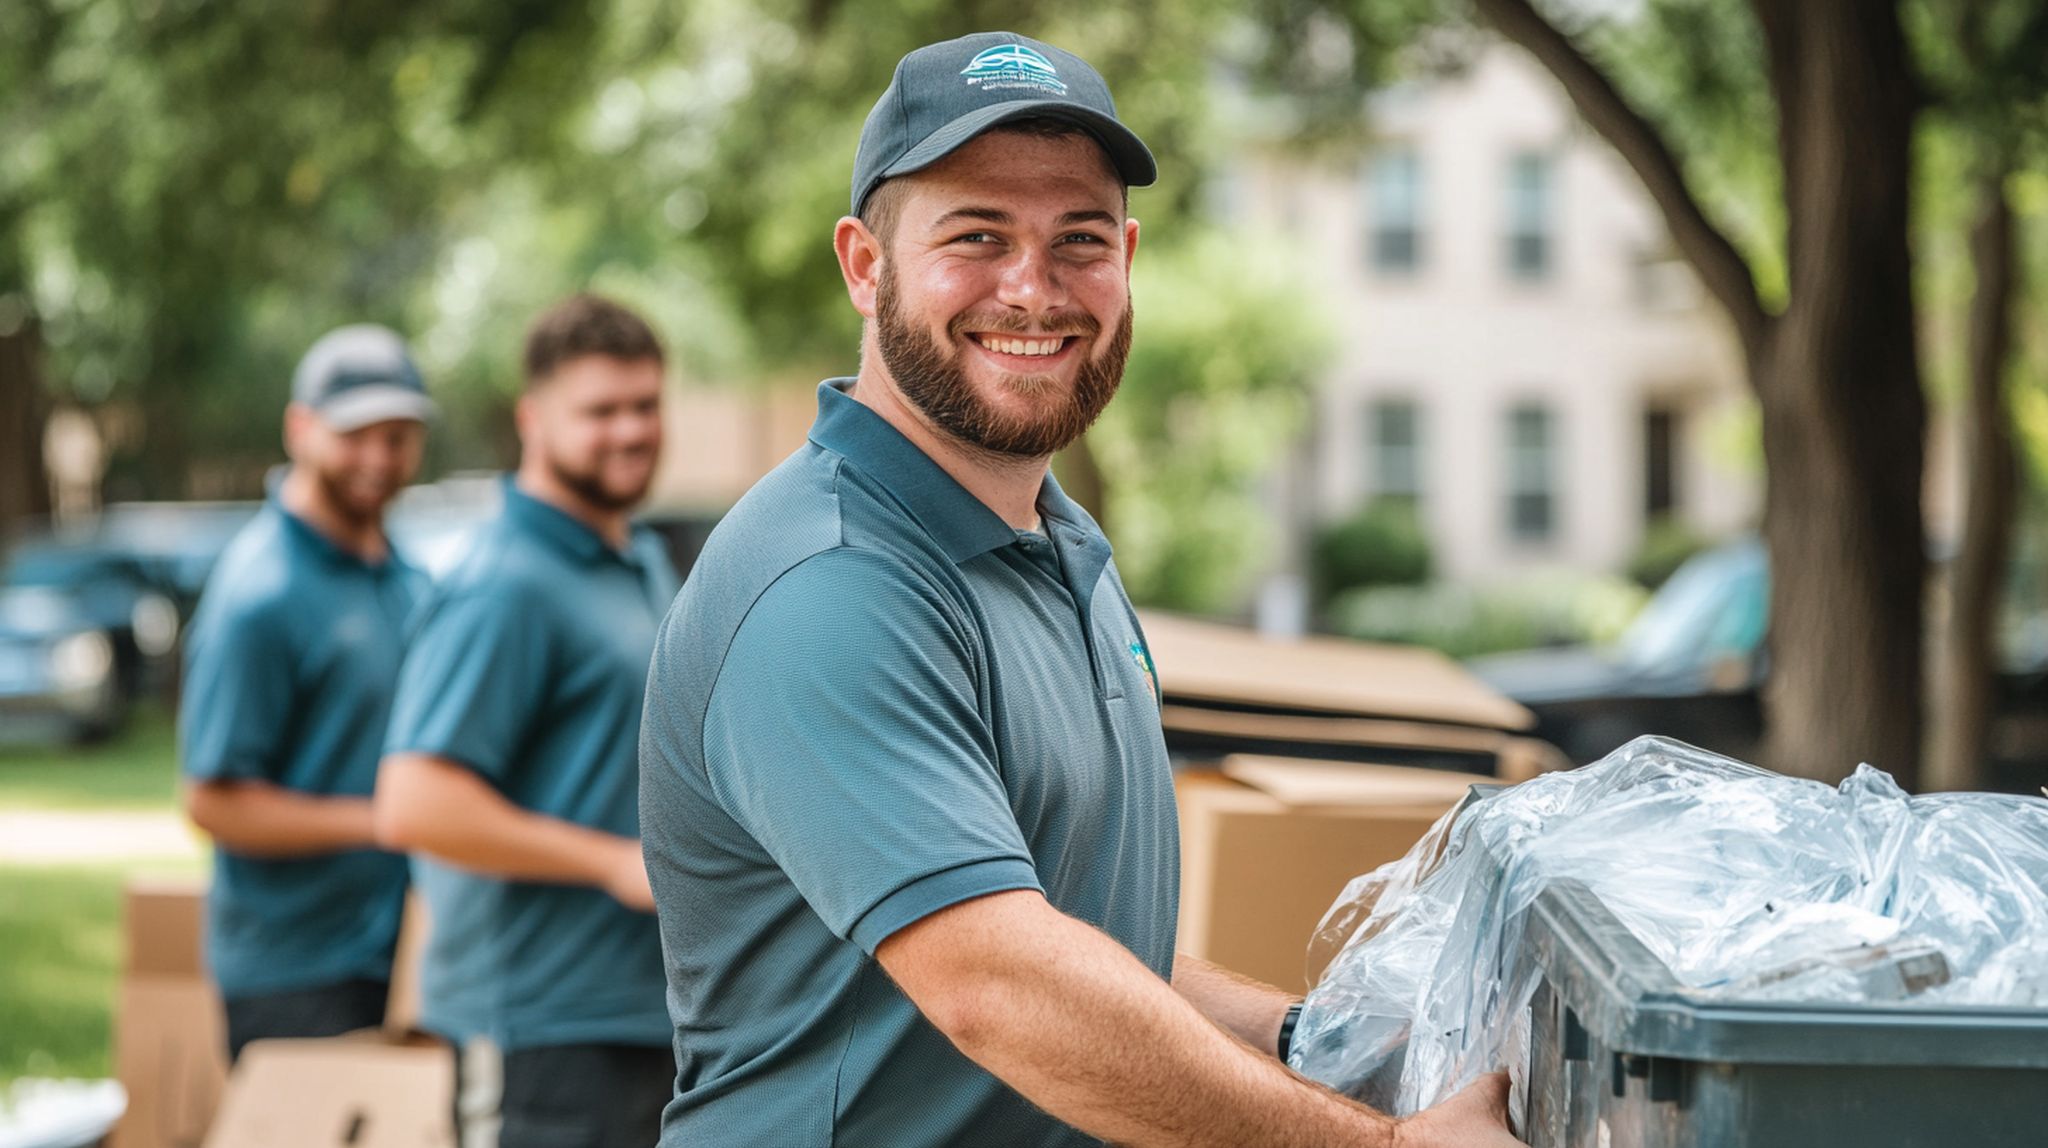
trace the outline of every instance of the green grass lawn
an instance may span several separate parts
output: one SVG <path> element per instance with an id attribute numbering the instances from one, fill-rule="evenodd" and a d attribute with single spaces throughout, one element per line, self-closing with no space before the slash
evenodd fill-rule
<path id="1" fill-rule="evenodd" d="M 121 889 L 126 875 L 120 870 L 96 868 L 0 868 L 0 1005 L 0 1087 L 19 1076 L 100 1077 L 110 1075 L 110 1026 L 122 950 Z"/>
<path id="2" fill-rule="evenodd" d="M 139 712 L 126 731 L 110 741 L 89 746 L 0 746 L 0 809 L 114 809 L 171 808 L 176 794 L 176 756 L 173 720 L 167 711 L 152 706 Z"/>
<path id="3" fill-rule="evenodd" d="M 0 866 L 0 1088 L 19 1076 L 106 1076 L 111 1074 L 110 1035 L 122 953 L 122 888 L 132 872 L 189 871 L 203 862 L 155 861 L 142 866 Z M 145 710 L 119 738 L 91 747 L 0 747 L 0 810 L 118 811 L 175 808 L 175 743 L 168 713 Z"/>

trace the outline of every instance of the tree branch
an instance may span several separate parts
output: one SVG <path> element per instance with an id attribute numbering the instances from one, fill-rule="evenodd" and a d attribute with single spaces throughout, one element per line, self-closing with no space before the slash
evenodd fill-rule
<path id="1" fill-rule="evenodd" d="M 1677 163 L 1661 134 L 1619 93 L 1607 76 L 1528 0 L 1475 0 L 1475 6 L 1501 34 L 1533 55 L 1559 81 L 1585 121 L 1613 146 L 1639 177 L 1661 213 L 1676 245 L 1732 320 L 1746 350 L 1754 357 L 1768 332 L 1772 318 L 1759 300 L 1750 266 L 1730 240 L 1707 217 L 1687 185 Z"/>

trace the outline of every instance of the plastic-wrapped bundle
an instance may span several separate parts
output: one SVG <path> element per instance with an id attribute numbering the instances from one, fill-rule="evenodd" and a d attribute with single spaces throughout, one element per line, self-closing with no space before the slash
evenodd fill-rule
<path id="1" fill-rule="evenodd" d="M 1310 943 L 1310 966 L 1328 965 L 1309 998 L 1293 1043 L 1296 1069 L 1397 1115 L 1419 1111 L 1492 1069 L 1525 1057 L 1523 1020 L 1539 974 L 1520 946 L 1525 911 L 1548 883 L 1570 879 L 1588 887 L 1691 991 L 1720 998 L 1826 1001 L 1909 1000 L 1956 1004 L 2048 1005 L 2048 801 L 1974 793 L 1909 799 L 1888 776 L 1865 765 L 1838 788 L 1774 774 L 1666 739 L 1644 737 L 1585 769 L 1543 776 L 1446 816 L 1407 857 L 1351 882 Z"/>

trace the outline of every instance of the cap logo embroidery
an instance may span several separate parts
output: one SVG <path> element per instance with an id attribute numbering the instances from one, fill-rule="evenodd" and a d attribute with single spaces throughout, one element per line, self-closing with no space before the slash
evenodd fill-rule
<path id="1" fill-rule="evenodd" d="M 1042 54 L 1026 46 L 1013 44 L 988 48 L 977 54 L 961 72 L 969 86 L 979 86 L 983 91 L 1034 90 L 1057 96 L 1065 96 L 1067 88 L 1050 61 Z"/>

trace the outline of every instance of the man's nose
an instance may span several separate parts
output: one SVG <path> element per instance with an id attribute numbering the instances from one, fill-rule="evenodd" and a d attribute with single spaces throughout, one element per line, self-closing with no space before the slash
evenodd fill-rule
<path id="1" fill-rule="evenodd" d="M 1008 259 L 1002 269 L 998 285 L 997 299 L 1006 305 L 1029 312 L 1041 313 L 1064 307 L 1068 301 L 1067 292 L 1055 260 L 1045 251 L 1026 248 Z"/>

